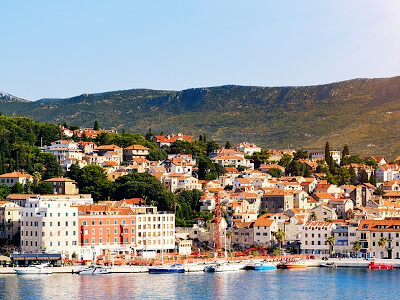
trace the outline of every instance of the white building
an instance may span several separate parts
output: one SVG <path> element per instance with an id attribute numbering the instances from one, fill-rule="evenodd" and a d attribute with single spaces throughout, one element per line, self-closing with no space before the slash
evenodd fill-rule
<path id="1" fill-rule="evenodd" d="M 77 254 L 79 249 L 79 234 L 78 229 L 78 210 L 76 206 L 71 206 L 70 201 L 66 199 L 60 200 L 51 199 L 29 198 L 24 207 L 21 208 L 21 248 L 22 252 L 31 252 L 35 253 L 39 252 L 58 253 L 62 253 L 67 259 L 71 259 L 73 253 Z"/>
<path id="2" fill-rule="evenodd" d="M 137 214 L 137 242 L 136 251 L 144 253 L 149 251 L 152 252 L 161 252 L 162 250 L 165 252 L 172 252 L 175 248 L 175 215 L 166 213 L 156 213 L 152 214 Z"/>
<path id="3" fill-rule="evenodd" d="M 313 222 L 308 222 L 304 225 L 303 230 L 301 237 L 301 252 L 304 254 L 329 254 L 330 249 L 330 245 L 325 241 L 328 237 L 333 235 L 333 231 L 337 226 L 332 222 L 319 222 L 315 221 Z"/>
<path id="4" fill-rule="evenodd" d="M 318 151 L 310 151 L 311 159 L 316 160 L 320 160 L 325 159 L 325 151 L 320 151 L 316 150 Z M 341 160 L 341 151 L 336 150 L 332 150 L 331 149 L 330 154 L 335 162 L 338 164 L 340 164 Z"/>

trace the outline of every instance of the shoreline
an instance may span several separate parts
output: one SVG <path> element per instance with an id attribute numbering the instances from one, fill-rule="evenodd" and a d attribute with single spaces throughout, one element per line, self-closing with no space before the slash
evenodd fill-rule
<path id="1" fill-rule="evenodd" d="M 338 268 L 367 268 L 371 261 L 362 259 L 342 259 L 332 258 L 327 261 L 316 259 L 311 259 L 305 260 L 307 267 L 320 267 L 320 263 L 334 262 Z M 133 265 L 131 266 L 113 266 L 111 269 L 113 273 L 148 273 L 148 266 L 137 266 Z M 74 274 L 78 270 L 84 266 L 82 265 L 75 265 L 77 266 L 52 267 L 53 274 Z M 202 263 L 192 263 L 184 265 L 186 272 L 203 272 L 205 266 L 211 264 L 212 262 L 206 264 Z M 400 268 L 400 260 L 396 259 L 378 259 L 373 262 L 378 263 L 390 264 L 393 265 L 393 268 Z M 0 267 L 0 274 L 16 274 L 13 267 Z M 239 263 L 245 266 L 245 263 L 252 261 L 250 259 L 247 261 L 233 261 L 230 263 Z M 262 261 L 257 259 L 252 260 L 255 261 Z"/>

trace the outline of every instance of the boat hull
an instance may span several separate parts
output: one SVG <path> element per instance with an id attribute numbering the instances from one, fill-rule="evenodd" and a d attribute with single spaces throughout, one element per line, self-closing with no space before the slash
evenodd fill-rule
<path id="1" fill-rule="evenodd" d="M 178 273 L 184 273 L 185 271 L 185 269 L 184 268 L 178 269 L 160 268 L 149 268 L 149 273 L 152 274 L 161 274 Z"/>
<path id="2" fill-rule="evenodd" d="M 97 267 L 89 266 L 91 267 L 84 268 L 77 271 L 76 273 L 80 275 L 104 275 L 111 274 L 111 269 L 100 266 L 95 266 Z"/>
<path id="3" fill-rule="evenodd" d="M 16 273 L 16 274 L 20 275 L 24 275 L 39 274 L 43 274 L 45 275 L 52 274 L 52 271 L 48 270 L 37 270 L 39 271 L 32 270 L 28 270 L 14 269 Z"/>
<path id="4" fill-rule="evenodd" d="M 274 270 L 277 268 L 274 266 L 254 266 L 254 270 Z"/>

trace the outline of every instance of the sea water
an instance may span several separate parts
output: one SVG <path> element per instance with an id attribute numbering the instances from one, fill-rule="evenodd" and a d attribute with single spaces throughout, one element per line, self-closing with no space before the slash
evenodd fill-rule
<path id="1" fill-rule="evenodd" d="M 93 276 L 89 275 L 63 274 L 41 275 L 0 275 L 0 299 L 7 299 L 296 299 L 400 299 L 400 270 L 375 270 L 347 268 L 306 268 L 308 269 L 261 271 L 246 271 L 219 273 L 205 273 L 201 272 L 180 274 L 117 274 Z"/>

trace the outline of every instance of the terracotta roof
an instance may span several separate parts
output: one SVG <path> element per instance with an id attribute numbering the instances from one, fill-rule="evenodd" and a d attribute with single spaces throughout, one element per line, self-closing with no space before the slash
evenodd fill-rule
<path id="1" fill-rule="evenodd" d="M 0 178 L 29 178 L 33 177 L 31 175 L 27 173 L 17 172 L 16 171 L 14 172 L 8 173 L 0 175 Z"/>
<path id="2" fill-rule="evenodd" d="M 122 149 L 122 148 L 116 145 L 112 144 L 110 145 L 102 145 L 97 147 L 96 149 L 101 150 L 107 150 L 118 149 Z"/>
<path id="3" fill-rule="evenodd" d="M 274 220 L 270 218 L 270 216 L 269 214 L 265 214 L 256 219 L 258 220 L 256 220 L 254 223 L 254 226 L 261 227 L 269 227 L 273 224 Z"/>
<path id="4" fill-rule="evenodd" d="M 68 178 L 62 177 L 56 177 L 58 178 L 53 178 L 46 180 L 43 181 L 45 182 L 70 182 L 77 183 L 73 180 Z"/>
<path id="5" fill-rule="evenodd" d="M 124 148 L 124 150 L 148 150 L 150 149 L 141 145 L 135 144 L 133 145 L 132 145 L 128 147 Z"/>

